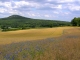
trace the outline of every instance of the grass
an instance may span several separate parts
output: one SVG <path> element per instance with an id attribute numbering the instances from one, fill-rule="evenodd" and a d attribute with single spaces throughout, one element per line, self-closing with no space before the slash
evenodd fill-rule
<path id="1" fill-rule="evenodd" d="M 23 42 L 25 41 L 20 42 L 20 41 L 16 43 L 13 43 L 4 45 L 0 45 L 0 60 L 80 60 L 80 28 L 76 27 L 71 27 L 73 28 L 67 27 L 62 27 L 64 28 L 58 27 L 60 28 L 53 28 L 51 29 L 56 29 L 54 30 L 59 32 L 63 31 L 62 32 L 59 36 L 57 32 L 54 32 L 57 34 L 55 35 L 50 35 L 50 38 L 46 38 L 45 36 L 45 39 L 37 40 L 31 40 L 27 41 Z M 7 32 L 5 33 L 9 33 L 11 32 Z M 34 31 L 34 29 L 31 30 Z M 19 31 L 17 32 L 16 30 L 17 34 Z M 24 29 L 23 31 L 25 31 Z M 23 33 L 22 31 L 21 33 Z M 8 40 L 7 38 L 6 40 Z M 61 30 L 58 30 L 59 29 Z M 59 37 L 56 37 L 57 36 Z"/>
<path id="2" fill-rule="evenodd" d="M 38 29 L 34 29 L 24 30 L 12 31 L 4 32 L 0 32 L 0 44 L 9 44 L 14 42 L 27 41 L 32 40 L 36 40 L 48 38 L 61 36 L 63 32 L 64 29 L 71 29 L 73 27 L 60 27 L 56 28 L 50 28 Z"/>

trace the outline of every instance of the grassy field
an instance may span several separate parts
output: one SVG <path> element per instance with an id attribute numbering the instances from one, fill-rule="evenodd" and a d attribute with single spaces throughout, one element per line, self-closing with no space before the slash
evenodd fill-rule
<path id="1" fill-rule="evenodd" d="M 13 43 L 23 41 L 36 40 L 48 38 L 61 36 L 62 35 L 64 30 L 66 29 L 70 29 L 74 27 L 57 27 L 59 28 L 55 27 L 57 28 L 50 28 L 38 29 L 34 29 L 24 30 L 12 31 L 4 32 L 0 32 L 0 44 L 7 44 L 12 43 L 15 42 Z"/>
<path id="2" fill-rule="evenodd" d="M 1 42 L 3 43 L 0 42 L 1 46 L 0 44 L 0 60 L 80 60 L 80 28 L 78 27 L 57 27 L 59 28 L 54 28 L 38 29 L 22 30 L 18 31 L 4 32 L 0 32 L 0 34 L 3 34 L 0 37 L 0 41 L 3 41 Z M 5 43 L 7 45 L 2 45 Z M 2 39 L 4 40 L 1 40 Z"/>

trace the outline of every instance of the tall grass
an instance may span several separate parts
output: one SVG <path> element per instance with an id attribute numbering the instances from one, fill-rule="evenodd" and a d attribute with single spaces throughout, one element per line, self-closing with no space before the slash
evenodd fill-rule
<path id="1" fill-rule="evenodd" d="M 32 40 L 39 40 L 47 38 L 57 37 L 62 35 L 64 29 L 71 29 L 73 27 L 60 27 L 56 28 L 51 28 L 37 29 L 32 29 L 26 30 L 12 31 L 4 32 L 0 32 L 0 44 L 9 44 L 15 42 L 29 41 Z"/>
<path id="2" fill-rule="evenodd" d="M 52 38 L 48 38 L 39 40 L 27 41 L 24 42 L 23 40 L 23 42 L 13 43 L 5 45 L 0 45 L 0 60 L 79 60 L 80 58 L 80 29 L 78 28 L 74 28 L 72 29 L 64 30 L 64 32 L 62 36 Z"/>

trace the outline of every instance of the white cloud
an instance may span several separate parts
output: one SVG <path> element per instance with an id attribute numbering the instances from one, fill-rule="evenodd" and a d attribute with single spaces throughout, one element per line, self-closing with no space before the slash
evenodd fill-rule
<path id="1" fill-rule="evenodd" d="M 36 16 L 36 14 L 34 13 L 28 12 L 27 14 L 32 17 L 32 16 Z"/>
<path id="2" fill-rule="evenodd" d="M 79 11 L 80 9 L 80 5 L 71 4 L 73 5 L 69 4 L 68 6 L 70 6 L 68 8 L 72 11 Z"/>
<path id="3" fill-rule="evenodd" d="M 43 15 L 46 17 L 50 17 L 50 15 L 46 14 L 47 15 Z"/>
<path id="4" fill-rule="evenodd" d="M 77 1 L 75 0 L 57 0 L 57 2 L 64 3 L 69 3 Z"/>
<path id="5" fill-rule="evenodd" d="M 11 2 L 6 2 L 4 3 L 5 7 L 9 8 L 13 7 L 11 5 Z"/>
<path id="6" fill-rule="evenodd" d="M 15 14 L 20 14 L 20 12 L 16 10 L 10 10 L 8 11 L 9 13 L 14 15 Z"/>
<path id="7" fill-rule="evenodd" d="M 51 2 L 53 0 L 48 0 L 46 1 Z"/>
<path id="8" fill-rule="evenodd" d="M 16 8 L 18 8 L 22 6 L 27 6 L 31 4 L 29 2 L 21 1 L 16 1 L 18 2 L 14 2 Z"/>
<path id="9" fill-rule="evenodd" d="M 5 3 L 1 2 L 0 1 L 0 6 L 6 7 L 7 8 L 11 8 L 12 6 L 11 7 L 11 2 L 3 2 Z"/>
<path id="10" fill-rule="evenodd" d="M 62 5 L 58 5 L 57 7 L 58 9 L 62 9 Z"/>
<path id="11" fill-rule="evenodd" d="M 59 14 L 59 12 L 57 11 L 53 11 L 54 14 Z"/>
<path id="12" fill-rule="evenodd" d="M 17 9 L 18 8 L 23 6 L 34 7 L 38 7 L 39 5 L 39 4 L 35 2 L 23 1 L 16 1 L 18 2 L 14 2 L 14 3 Z"/>
<path id="13" fill-rule="evenodd" d="M 68 15 L 72 13 L 69 12 L 65 12 L 64 14 Z"/>
<path id="14" fill-rule="evenodd" d="M 3 8 L 0 8 L 0 13 L 5 13 L 7 10 Z"/>
<path id="15" fill-rule="evenodd" d="M 40 17 L 45 18 L 53 18 L 54 14 L 56 18 L 57 15 L 58 18 L 62 18 L 59 16 L 66 16 L 64 17 L 69 16 L 72 14 L 72 15 L 75 14 L 73 15 L 77 14 L 76 15 L 78 14 L 73 12 L 76 11 L 80 12 L 80 0 L 9 0 L 11 1 L 7 0 L 0 0 L 0 13 L 18 14 L 27 16 L 32 17 L 38 17 L 42 18 Z M 80 16 L 79 12 L 78 15 Z M 1 2 L 2 1 L 4 2 Z"/>
<path id="16" fill-rule="evenodd" d="M 31 16 L 37 16 L 35 14 L 31 14 Z"/>

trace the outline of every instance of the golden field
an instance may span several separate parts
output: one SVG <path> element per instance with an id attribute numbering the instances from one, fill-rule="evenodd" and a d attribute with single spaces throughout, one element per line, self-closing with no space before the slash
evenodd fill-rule
<path id="1" fill-rule="evenodd" d="M 22 30 L 15 31 L 1 32 L 0 33 L 0 44 L 6 44 L 18 42 L 24 41 L 35 40 L 43 39 L 48 38 L 61 36 L 62 35 L 64 30 L 66 29 L 70 29 L 74 27 L 57 27 L 55 28 L 50 28 L 36 29 Z"/>
<path id="2" fill-rule="evenodd" d="M 1 34 L 2 34 L 0 37 L 0 60 L 80 60 L 80 27 L 58 27 L 56 28 L 52 28 L 38 29 L 22 30 L 17 31 L 1 32 L 0 33 Z M 7 44 L 5 45 L 2 44 Z"/>

